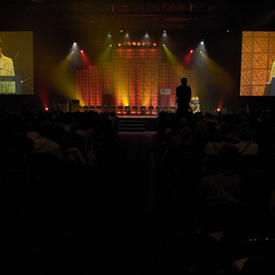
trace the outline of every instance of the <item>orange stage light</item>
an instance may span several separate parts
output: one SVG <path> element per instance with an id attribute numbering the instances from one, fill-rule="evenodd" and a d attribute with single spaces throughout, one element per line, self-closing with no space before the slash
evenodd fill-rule
<path id="1" fill-rule="evenodd" d="M 130 46 L 131 46 L 131 42 L 128 42 L 127 45 Z"/>
<path id="2" fill-rule="evenodd" d="M 141 43 L 139 42 L 137 42 L 137 46 L 141 46 Z"/>

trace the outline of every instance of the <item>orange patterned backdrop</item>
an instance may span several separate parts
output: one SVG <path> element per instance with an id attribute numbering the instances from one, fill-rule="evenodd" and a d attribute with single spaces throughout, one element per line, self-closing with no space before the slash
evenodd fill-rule
<path id="1" fill-rule="evenodd" d="M 104 63 L 100 65 L 78 70 L 76 74 L 77 97 L 80 101 L 80 105 L 104 105 L 104 94 L 110 94 L 113 104 L 117 106 L 121 105 L 130 106 L 157 106 L 159 103 L 159 93 L 160 89 L 170 89 L 170 106 L 174 106 L 176 101 L 176 87 L 180 84 L 180 80 L 183 76 L 188 78 L 188 83 L 192 89 L 192 96 L 197 96 L 197 75 L 195 71 L 191 70 L 185 70 L 181 64 L 172 65 L 163 61 L 161 55 L 160 49 L 115 49 L 113 53 L 112 60 Z"/>
<path id="2" fill-rule="evenodd" d="M 241 70 L 240 96 L 260 96 L 264 95 L 264 91 L 267 83 L 270 79 L 270 75 L 273 61 L 275 60 L 275 32 L 244 31 L 242 34 L 242 47 Z"/>

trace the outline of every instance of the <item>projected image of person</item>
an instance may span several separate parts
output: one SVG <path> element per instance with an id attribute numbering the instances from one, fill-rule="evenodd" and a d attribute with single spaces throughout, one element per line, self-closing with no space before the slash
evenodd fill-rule
<path id="1" fill-rule="evenodd" d="M 271 86 L 275 84 L 272 84 L 272 79 L 274 78 L 275 80 L 275 61 L 274 59 L 272 66 L 270 75 L 270 79 L 268 83 L 267 81 L 264 91 L 264 95 L 267 96 L 272 96 L 270 95 L 274 96 L 275 94 L 274 95 L 275 88 Z"/>
<path id="2" fill-rule="evenodd" d="M 272 78 L 275 78 L 275 61 L 274 59 L 271 70 L 270 79 L 269 83 L 273 82 L 272 81 Z"/>
<path id="3" fill-rule="evenodd" d="M 12 59 L 8 57 L 3 54 L 3 42 L 0 36 L 0 76 L 13 76 L 15 75 L 14 70 L 13 60 Z"/>

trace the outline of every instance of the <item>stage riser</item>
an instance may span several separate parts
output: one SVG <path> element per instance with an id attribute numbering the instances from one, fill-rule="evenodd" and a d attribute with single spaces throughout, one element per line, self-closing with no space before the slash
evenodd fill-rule
<path id="1" fill-rule="evenodd" d="M 119 132 L 135 132 L 154 131 L 155 129 L 156 119 L 154 118 L 146 118 L 142 119 L 138 118 L 130 118 L 126 117 L 124 118 L 119 118 L 118 129 Z"/>

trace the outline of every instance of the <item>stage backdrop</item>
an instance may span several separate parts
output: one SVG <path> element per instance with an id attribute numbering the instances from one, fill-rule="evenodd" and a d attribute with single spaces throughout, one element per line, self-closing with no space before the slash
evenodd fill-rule
<path id="1" fill-rule="evenodd" d="M 163 60 L 161 49 L 120 49 L 114 49 L 111 60 L 99 66 L 91 66 L 77 71 L 76 81 L 77 85 L 77 95 L 81 105 L 93 106 L 100 105 L 148 106 L 156 106 L 161 104 L 161 98 L 160 91 L 164 90 L 170 92 L 169 106 L 174 106 L 176 99 L 176 87 L 180 85 L 180 80 L 183 76 L 188 78 L 188 83 L 192 89 L 192 95 L 195 96 L 197 91 L 197 83 L 195 71 L 185 70 L 180 64 L 174 65 L 167 63 Z"/>
<path id="2" fill-rule="evenodd" d="M 242 45 L 241 68 L 240 96 L 253 96 L 272 95 L 271 90 L 272 75 L 271 70 L 275 70 L 275 32 L 249 31 L 243 31 L 242 34 Z M 275 75 L 274 78 L 275 81 Z"/>

